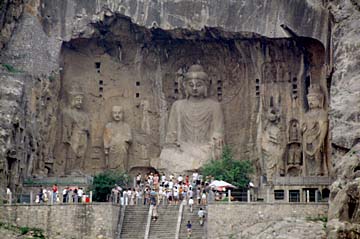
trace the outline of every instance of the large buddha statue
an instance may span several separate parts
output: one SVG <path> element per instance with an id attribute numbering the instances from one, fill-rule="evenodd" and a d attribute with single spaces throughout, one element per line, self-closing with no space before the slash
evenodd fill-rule
<path id="1" fill-rule="evenodd" d="M 221 108 L 220 103 L 208 98 L 208 92 L 210 83 L 207 75 L 204 71 L 202 66 L 193 64 L 185 75 L 183 84 L 186 95 L 185 99 L 175 101 L 171 108 L 168 124 L 166 138 L 166 143 L 161 153 L 159 169 L 163 169 L 174 173 L 189 172 L 200 169 L 208 160 L 218 158 L 221 154 L 224 137 L 224 131 L 223 114 Z"/>
<path id="2" fill-rule="evenodd" d="M 323 108 L 324 96 L 321 90 L 319 85 L 310 85 L 309 90 L 307 97 L 309 108 L 308 112 L 305 113 L 304 122 L 302 130 L 303 134 L 303 159 L 305 166 L 305 175 L 312 176 L 317 176 L 328 175 L 329 169 L 329 163 L 327 159 L 326 146 L 326 137 L 328 130 L 328 117 L 327 113 Z"/>
<path id="3" fill-rule="evenodd" d="M 63 115 L 63 142 L 65 145 L 66 154 L 65 173 L 67 174 L 78 175 L 83 173 L 82 170 L 84 169 L 85 159 L 85 155 L 87 150 L 89 138 L 90 121 L 87 113 L 83 111 L 83 105 L 84 95 L 82 91 L 79 87 L 75 86 L 70 93 L 71 101 L 71 107 L 64 110 Z"/>
<path id="4" fill-rule="evenodd" d="M 118 106 L 113 106 L 112 111 L 112 116 L 113 120 L 106 124 L 104 131 L 103 139 L 104 143 L 104 150 L 106 162 L 106 168 L 111 169 L 116 169 L 125 172 L 127 169 L 128 159 L 128 155 L 129 147 L 132 142 L 132 136 L 130 127 L 124 120 L 124 113 L 122 107 Z"/>

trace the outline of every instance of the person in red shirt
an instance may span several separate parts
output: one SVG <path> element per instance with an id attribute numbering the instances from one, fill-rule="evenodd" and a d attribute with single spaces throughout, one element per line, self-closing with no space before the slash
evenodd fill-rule
<path id="1" fill-rule="evenodd" d="M 186 174 L 185 181 L 186 186 L 189 186 L 189 176 L 187 175 Z"/>
<path id="2" fill-rule="evenodd" d="M 57 201 L 57 197 L 58 189 L 57 184 L 54 184 L 52 188 L 53 194 L 53 203 L 56 203 Z"/>

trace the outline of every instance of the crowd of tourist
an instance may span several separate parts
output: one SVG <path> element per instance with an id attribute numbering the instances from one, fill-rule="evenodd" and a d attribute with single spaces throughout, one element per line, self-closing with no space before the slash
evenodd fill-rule
<path id="1" fill-rule="evenodd" d="M 70 187 L 68 186 L 63 188 L 62 192 L 59 192 L 59 188 L 58 188 L 57 184 L 54 184 L 51 189 L 49 188 L 44 187 L 40 186 L 40 188 L 38 192 L 35 197 L 35 203 L 46 203 L 50 201 L 53 203 L 78 203 L 85 202 L 87 197 L 84 193 L 83 188 L 79 187 Z"/>
<path id="2" fill-rule="evenodd" d="M 185 200 L 186 203 L 191 206 L 195 204 L 200 205 L 206 205 L 209 201 L 213 201 L 215 198 L 215 193 L 209 186 L 214 179 L 211 177 L 204 177 L 195 171 L 192 175 L 173 175 L 159 174 L 151 172 L 147 174 L 143 175 L 139 173 L 136 177 L 136 182 L 135 187 L 124 189 L 117 185 L 112 190 L 110 201 L 124 205 L 175 205 L 179 204 Z"/>

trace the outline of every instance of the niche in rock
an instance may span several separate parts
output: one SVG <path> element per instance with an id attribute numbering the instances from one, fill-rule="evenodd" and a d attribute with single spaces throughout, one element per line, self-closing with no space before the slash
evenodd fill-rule
<path id="1" fill-rule="evenodd" d="M 321 139 L 325 154 L 318 156 L 322 163 L 316 166 L 319 172 L 308 170 L 314 162 L 304 156 L 303 138 L 295 142 L 289 142 L 289 130 L 291 119 L 296 119 L 299 126 L 306 122 L 305 115 L 309 110 L 307 95 L 310 92 L 318 94 L 322 101 L 318 107 L 327 112 L 328 98 L 323 66 L 324 50 L 321 44 L 315 40 L 304 38 L 291 38 L 271 39 L 251 33 L 232 33 L 213 28 L 207 28 L 201 31 L 149 29 L 133 24 L 129 19 L 116 15 L 105 18 L 103 22 L 94 24 L 95 32 L 91 38 L 77 38 L 63 44 L 61 53 L 63 64 L 62 84 L 57 138 L 60 143 L 55 146 L 56 162 L 56 174 L 90 174 L 102 171 L 108 168 L 104 143 L 104 129 L 107 124 L 114 121 L 112 114 L 113 106 L 120 106 L 122 114 L 121 122 L 130 128 L 131 134 L 128 138 L 117 138 L 123 147 L 119 152 L 119 159 L 128 171 L 134 168 L 155 167 L 161 151 L 164 145 L 169 111 L 176 100 L 185 99 L 184 76 L 192 64 L 201 64 L 209 79 L 208 97 L 221 103 L 225 125 L 225 143 L 231 146 L 237 160 L 250 159 L 258 169 L 257 176 L 266 175 L 268 179 L 289 174 L 303 175 L 328 174 L 330 165 L 327 157 L 328 137 Z M 290 154 L 294 157 L 289 166 L 285 156 Z M 75 132 L 69 132 L 68 123 L 76 126 Z M 67 162 L 72 162 L 73 170 L 66 171 Z"/>

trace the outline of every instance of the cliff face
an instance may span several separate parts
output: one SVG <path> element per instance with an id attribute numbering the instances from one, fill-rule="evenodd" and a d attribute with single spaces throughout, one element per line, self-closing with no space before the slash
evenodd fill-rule
<path id="1" fill-rule="evenodd" d="M 141 1 L 101 1 L 69 0 L 63 1 L 41 0 L 30 0 L 26 1 L 6 1 L 1 15 L 3 20 L 2 49 L 0 58 L 3 68 L 3 77 L 12 83 L 15 78 L 19 83 L 17 87 L 2 81 L 2 95 L 9 95 L 1 98 L 1 109 L 6 109 L 6 105 L 13 105 L 13 111 L 4 110 L 2 123 L 1 148 L 0 162 L 3 187 L 10 183 L 13 188 L 20 185 L 22 179 L 32 175 L 46 176 L 54 163 L 54 146 L 58 132 L 59 100 L 63 95 L 59 81 L 63 65 L 61 52 L 63 44 L 72 40 L 88 38 L 98 31 L 95 26 L 106 18 L 110 18 L 115 14 L 122 14 L 131 18 L 133 22 L 146 27 L 169 29 L 183 27 L 191 30 L 200 29 L 206 26 L 222 27 L 226 31 L 246 31 L 253 32 L 270 37 L 283 37 L 289 34 L 279 26 L 284 24 L 296 34 L 317 39 L 327 47 L 328 37 L 328 14 L 326 10 L 310 1 L 301 1 L 297 0 L 287 1 L 274 0 L 270 1 L 229 1 L 220 3 L 216 1 L 159 1 L 155 2 Z M 15 91 L 20 93 L 16 95 L 5 93 Z M 18 128 L 13 122 L 22 122 Z M 142 35 L 135 32 L 135 38 Z M 94 153 L 99 153 L 97 148 Z"/>
<path id="2" fill-rule="evenodd" d="M 360 46 L 358 40 L 360 36 L 360 30 L 357 26 L 360 18 L 360 5 L 359 1 L 354 1 L 349 0 L 345 1 L 332 1 L 329 5 L 330 10 L 334 18 L 334 26 L 332 30 L 334 65 L 334 70 L 332 80 L 331 94 L 332 122 L 332 134 L 333 136 L 332 143 L 341 149 L 348 150 L 360 141 L 360 114 L 358 108 L 360 104 L 360 69 L 359 67 L 360 61 L 359 57 L 360 53 Z"/>
<path id="3" fill-rule="evenodd" d="M 0 60 L 2 64 L 0 88 L 0 188 L 10 185 L 14 189 L 20 186 L 23 179 L 32 175 L 47 176 L 54 162 L 54 148 L 57 131 L 59 101 L 61 97 L 62 49 L 73 46 L 63 43 L 91 37 L 98 29 L 94 26 L 118 14 L 129 17 L 136 24 L 149 28 L 161 28 L 167 30 L 179 27 L 194 30 L 201 30 L 204 26 L 221 27 L 226 31 L 235 32 L 244 31 L 253 32 L 269 37 L 286 37 L 291 32 L 300 36 L 310 37 L 319 40 L 324 46 L 328 54 L 326 63 L 330 66 L 325 74 L 331 89 L 330 100 L 331 141 L 333 146 L 333 163 L 340 166 L 347 156 L 341 157 L 359 142 L 360 126 L 359 101 L 360 83 L 359 79 L 360 73 L 359 18 L 359 0 L 332 1 L 290 0 L 218 1 L 214 0 L 202 1 L 170 1 L 162 0 L 156 1 L 62 0 L 22 0 L 14 1 L 6 0 L 1 2 L 0 25 Z M 352 178 L 342 180 L 341 185 L 351 185 Z M 333 17 L 333 25 L 329 19 L 330 15 L 324 6 L 328 7 Z M 336 174 L 342 174 L 341 165 Z M 281 24 L 286 25 L 288 30 L 282 29 Z M 334 72 L 330 67 L 333 58 Z M 333 193 L 333 201 L 338 194 Z M 133 32 L 138 37 L 139 33 Z"/>
<path id="4" fill-rule="evenodd" d="M 359 42 L 360 34 L 359 24 L 360 18 L 360 1 L 352 0 L 344 1 L 330 1 L 328 6 L 334 18 L 334 26 L 332 30 L 334 67 L 331 90 L 331 111 L 330 115 L 331 119 L 332 143 L 334 147 L 334 160 L 336 175 L 338 175 L 338 180 L 332 185 L 331 190 L 329 217 L 328 227 L 327 227 L 329 238 L 359 238 L 360 225 L 359 208 L 360 193 L 359 186 L 360 152 L 359 154 L 360 122 L 360 115 L 359 111 L 360 101 L 360 46 Z"/>

